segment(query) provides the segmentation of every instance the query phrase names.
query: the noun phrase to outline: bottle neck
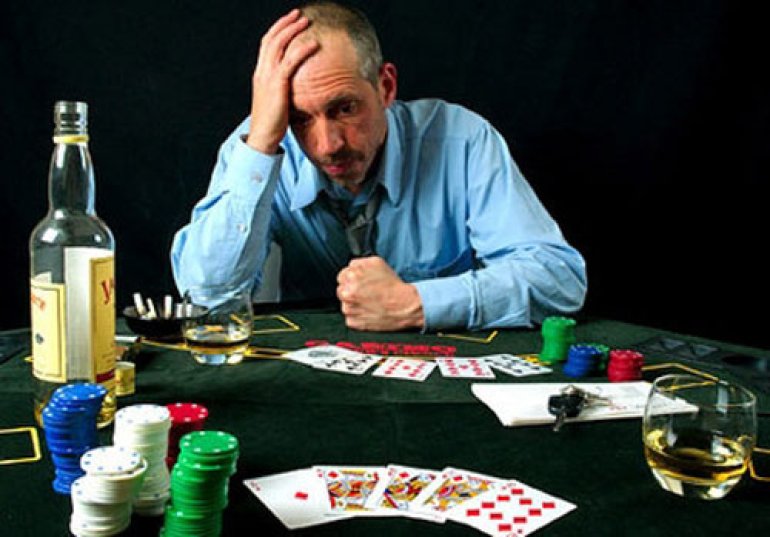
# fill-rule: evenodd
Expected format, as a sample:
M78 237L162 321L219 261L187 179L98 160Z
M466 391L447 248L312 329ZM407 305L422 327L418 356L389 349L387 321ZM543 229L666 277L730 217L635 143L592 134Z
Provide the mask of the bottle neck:
M81 213L89 215L95 215L94 203L95 197L93 167L87 143L87 135L77 135L73 136L58 136L53 139L56 143L53 153L49 173L49 213Z

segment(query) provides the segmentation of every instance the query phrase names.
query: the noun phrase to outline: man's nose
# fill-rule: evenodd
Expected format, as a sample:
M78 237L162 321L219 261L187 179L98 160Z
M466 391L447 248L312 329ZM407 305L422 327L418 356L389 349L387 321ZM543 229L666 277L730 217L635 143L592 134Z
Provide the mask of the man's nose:
M334 121L330 121L326 119L322 119L315 124L316 131L315 135L316 147L317 152L321 155L328 156L334 154L344 146L344 140L342 130Z

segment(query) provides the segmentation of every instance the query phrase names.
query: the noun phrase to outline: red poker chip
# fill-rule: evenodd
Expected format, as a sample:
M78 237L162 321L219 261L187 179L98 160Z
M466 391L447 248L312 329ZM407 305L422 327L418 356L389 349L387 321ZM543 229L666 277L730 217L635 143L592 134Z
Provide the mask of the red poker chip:
M172 426L181 426L202 424L208 416L208 412L207 408L196 403L184 403L179 402L166 405L169 410Z
M621 349L616 349L609 352L609 358L610 362L615 361L615 360L624 362L628 361L633 362L643 363L644 358L643 354L636 351Z

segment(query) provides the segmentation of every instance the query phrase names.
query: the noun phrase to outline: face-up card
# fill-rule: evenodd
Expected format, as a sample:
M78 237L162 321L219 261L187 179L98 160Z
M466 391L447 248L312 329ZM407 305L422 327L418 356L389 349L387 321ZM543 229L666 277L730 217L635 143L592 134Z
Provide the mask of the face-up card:
M551 496L531 487L514 481L510 481L497 488L475 497L448 513L446 518L469 525L489 535L497 537L524 536L529 534L573 510L576 506L564 500Z
M386 476L379 480L375 488L366 503L366 507L372 509L378 509L385 513L429 520L436 522L444 522L443 515L421 512L413 510L413 502L422 491L439 476L439 472L435 470L415 468L396 465L388 465Z
M336 359L344 357L360 357L365 355L355 351L332 345L326 345L322 346L317 346L290 351L282 356L296 362L311 366L315 363L325 360Z
M321 359L312 363L312 368L341 373L360 375L364 373L371 367L380 361L382 357L375 355L362 355L358 356L343 356L336 358Z
M552 372L552 369L520 357L508 354L498 354L494 355L485 356L484 359L491 367L504 373L517 377L548 373Z
M389 357L373 372L373 376L405 380L411 380L421 382L425 380L431 373L436 366L434 362L423 360L407 358Z
M494 379L495 376L489 365L485 362L483 358L436 358L435 361L437 363L441 373L444 377L453 378Z
M446 468L415 498L413 505L415 510L434 514L443 515L472 498L504 483L503 479L455 468Z
M314 469L318 478L324 483L327 493L327 511L333 514L346 514L358 516L384 516L376 509L366 509L366 503L380 479L385 477L387 471L386 467L352 466L316 466Z
M352 516L341 513L330 516L328 509L328 496L324 482L319 479L314 469L308 468L264 477L245 480L244 483L270 510L287 528L292 529L301 528L348 518Z

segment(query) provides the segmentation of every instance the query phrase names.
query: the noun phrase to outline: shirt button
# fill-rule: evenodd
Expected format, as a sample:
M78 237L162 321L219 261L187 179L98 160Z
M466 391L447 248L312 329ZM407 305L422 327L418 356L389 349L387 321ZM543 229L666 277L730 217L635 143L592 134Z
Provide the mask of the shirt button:
M236 229L240 232L242 233L246 233L247 229L247 227L245 224L241 223L240 223L236 225Z

